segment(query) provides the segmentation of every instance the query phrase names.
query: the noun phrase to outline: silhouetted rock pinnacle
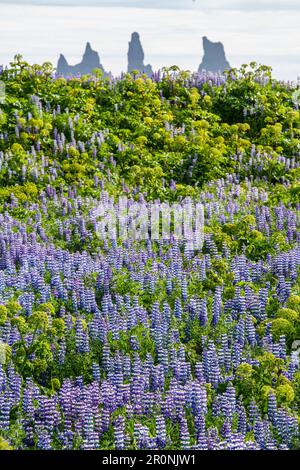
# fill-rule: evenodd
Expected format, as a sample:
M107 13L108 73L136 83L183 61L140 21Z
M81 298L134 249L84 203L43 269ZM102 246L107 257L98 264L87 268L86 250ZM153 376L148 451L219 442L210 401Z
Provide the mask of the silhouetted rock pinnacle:
M70 68L66 59L63 54L61 54L58 61L57 70L59 74L64 76L68 74L69 68Z
M61 53L59 60L58 59L57 72L58 74L66 77L69 76L83 75L92 73L94 69L99 69L106 75L103 67L101 64L99 55L96 51L92 50L90 43L88 42L81 62L73 66L69 65L65 57Z
M231 67L226 58L223 44L220 42L212 42L207 39L207 37L203 37L203 41L204 55L202 62L199 67L199 71L204 70L212 72L223 72Z
M144 53L138 32L134 32L131 37L131 41L129 42L128 59L128 72L135 70L145 73L150 77L153 73L151 65L144 65Z

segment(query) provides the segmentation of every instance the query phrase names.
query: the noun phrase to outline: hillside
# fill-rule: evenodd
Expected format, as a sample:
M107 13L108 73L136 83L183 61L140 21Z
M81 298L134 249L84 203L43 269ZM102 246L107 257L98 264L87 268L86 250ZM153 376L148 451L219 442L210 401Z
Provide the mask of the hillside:
M185 72L174 67L155 74L153 79L132 72L117 80L99 75L72 79L56 78L51 65L29 66L19 57L0 76L6 87L6 100L0 107L0 446L27 449L299 449L300 371L294 342L300 339L300 238L299 225L300 191L300 116L294 86L274 80L269 68L253 64L219 75ZM204 243L202 250L190 250L185 242L169 239L138 241L100 237L94 210L101 202L111 207L120 196L139 202L181 202L187 198L203 203L205 216Z

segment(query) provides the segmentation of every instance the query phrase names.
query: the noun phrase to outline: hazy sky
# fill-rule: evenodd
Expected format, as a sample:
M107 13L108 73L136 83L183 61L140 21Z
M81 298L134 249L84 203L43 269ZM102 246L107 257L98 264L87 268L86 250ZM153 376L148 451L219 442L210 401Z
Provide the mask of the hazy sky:
M146 56L145 60L156 68L176 64L185 69L196 70L202 58L202 35L214 41L223 41L227 57L232 66L238 66L253 60L273 66L276 77L295 80L300 73L300 0L137 0L0 0L0 63L8 64L16 53L21 53L28 62L41 62L51 60L55 65L60 52L64 53L70 63L76 63L80 60L87 40L98 51L105 69L117 74L126 69L126 57L130 36L133 31L140 32Z

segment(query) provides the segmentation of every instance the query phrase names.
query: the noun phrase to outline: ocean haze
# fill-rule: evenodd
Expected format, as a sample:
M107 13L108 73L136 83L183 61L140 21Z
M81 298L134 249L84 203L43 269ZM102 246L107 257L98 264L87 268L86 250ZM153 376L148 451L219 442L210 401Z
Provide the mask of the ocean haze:
M174 0L128 1L113 0L109 2L100 0L64 0L58 4L57 0L32 1L17 0L23 4L21 9L16 3L0 0L0 63L7 65L16 53L21 53L30 63L48 61L56 65L59 54L63 53L71 64L79 63L87 41L91 42L92 47L99 52L103 66L115 74L127 69L127 56L128 42L133 31L139 31L145 54L145 63L151 63L154 69L176 64L185 69L197 70L202 58L202 36L207 36L211 41L223 41L228 60L233 67L253 60L273 66L275 74L278 78L296 80L300 72L300 2L272 2L264 1L260 2L223 1L213 0L209 3L205 0ZM222 8L213 9L212 5L222 4ZM67 2L76 8L61 4ZM246 8L248 3L252 3L252 7ZM141 8L136 8L134 4L139 4ZM261 8L268 10L262 13ZM271 10L271 3L275 7Z

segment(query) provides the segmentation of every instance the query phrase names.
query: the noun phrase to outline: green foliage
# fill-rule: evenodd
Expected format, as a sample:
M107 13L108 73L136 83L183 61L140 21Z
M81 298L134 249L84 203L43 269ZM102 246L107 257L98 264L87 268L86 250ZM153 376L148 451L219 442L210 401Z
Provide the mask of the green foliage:
M293 388L291 384L282 384L284 385L279 385L276 390L276 397L278 401L279 404L289 405L293 402L295 398L295 394Z
M13 450L13 449L8 442L7 442L2 438L0 436L0 451L6 451Z
M245 400L249 403L253 397L255 393L255 387L256 385L254 375L255 372L251 365L243 363L238 366L236 373L236 382L238 393L243 396Z
M207 224L204 230L215 250L213 256L207 240L202 251L209 254L204 276L191 267L188 255L183 258L183 266L188 278L187 294L189 299L207 301L207 320L204 326L199 320L199 314L182 301L182 319L171 314L169 337L174 334L174 352L182 347L194 374L196 364L202 360L204 343L208 338L214 340L218 348L224 334L231 340L236 334L236 326L243 314L224 309L225 303L233 298L238 288L245 297L249 288L258 298L268 282L270 289L264 320L255 312L247 311L247 319L254 323L261 341L250 347L246 338L241 365L223 373L233 384L248 413L251 401L255 400L263 413L267 413L269 394L275 394L278 405L293 411L300 407L300 374L291 382L285 377L288 364L261 347L268 324L275 342L286 336L288 353L293 339L300 339L300 292L298 279L287 302L280 304L277 294L278 278L273 272L263 273L270 257L289 250L296 240L291 241L274 221L274 204L282 205L287 211L299 204L299 168L289 168L280 156L297 158L300 151L300 113L295 108L292 96L295 88L272 79L270 69L254 63L228 73L226 84L217 85L207 82L196 87L191 74L174 67L165 70L162 80L157 82L135 72L114 83L100 75L69 79L52 79L53 70L49 64L31 67L18 56L10 68L0 75L6 86L7 98L0 111L0 135L0 151L5 160L0 166L0 209L4 216L11 215L17 220L14 230L24 229L24 238L33 235L42 248L45 237L55 246L76 254L101 255L109 250L96 233L88 216L93 201L99 197L100 187L104 187L109 195L137 198L143 194L146 199L178 202L187 197L207 202L219 200L220 204L207 204ZM146 311L145 318L128 329L109 330L105 338L90 338L89 352L79 352L76 347L76 326L88 332L95 312L86 312L79 306L75 313L71 300L51 297L47 303L40 304L40 294L34 293L33 313L26 312L16 300L20 297L17 287L7 287L4 297L13 299L0 306L0 327L5 329L8 322L19 337L11 348L4 342L0 344L5 369L12 364L24 380L30 376L48 397L58 391L66 378L82 377L85 384L92 382L92 364L102 364L104 346L111 356L121 351L133 360L136 355L143 360L150 355L156 365L161 362L154 339L150 333L151 310L155 301L161 310L166 303L174 310L175 300L183 297L180 282L173 277L170 293L165 280L158 275L154 287L143 286L133 271L139 262L146 273L155 274L154 262L166 261L171 272L175 268L165 247L159 244L150 248L160 255L154 260L133 259L131 266L124 258L107 279L114 302L121 297L138 298L140 307ZM238 281L232 267L232 260L241 253L254 263L258 261L262 271L259 281L249 278ZM147 424L151 437L155 436L155 420L150 412L148 416L128 418L126 424L131 446L135 448L134 423ZM97 303L100 308L107 285L98 284L98 272L88 273L83 278L84 287L95 289ZM15 448L24 437L18 427L20 417L18 406L13 409L9 439ZM173 438L166 448L180 449L179 423L166 419L167 432ZM216 325L213 320L213 295L222 286L221 315ZM239 193L232 182L230 196L215 179L228 177L240 180ZM114 449L112 425L101 437L101 448ZM221 430L225 416L213 416L209 409L206 419L209 426ZM218 392L226 391L226 380L217 390L210 384L206 384L209 408ZM43 202L49 186L67 201L62 209L55 198ZM265 229L257 214L262 209L270 212L269 230ZM255 204L249 202L249 182L254 178L257 191ZM192 445L197 443L191 414L186 414ZM55 150L54 134L64 135L67 145ZM81 236L75 222L82 217L86 225L87 237ZM65 350L64 364L58 364L57 355L62 345ZM46 286L52 283L51 268L43 273ZM83 444L75 435L73 446L77 450ZM164 394L171 383L171 372L166 378ZM125 308L121 300L118 314L122 318ZM101 366L101 379L107 379L107 370ZM10 445L0 437L0 450ZM77 191L78 198L74 201L67 193ZM247 432L246 440L254 441L254 433ZM222 209L228 205L232 206L223 217ZM237 429L237 416L233 416L233 429ZM197 263L203 256L199 252L193 261ZM115 413L126 415L125 407ZM101 143L95 136L102 134ZM235 200L239 210L233 208ZM95 184L95 176L101 184Z
M27 181L23 188L21 170L24 164L31 170L41 166L28 158L28 152L38 140L48 154L50 167L55 163L51 156L53 144L52 133L55 128L70 138L71 134L69 119L73 120L74 139L84 141L98 131L108 130L105 140L98 151L97 159L93 158L93 149L81 151L70 145L68 151L58 155L58 176L52 183L58 187L63 180L64 185L81 183L86 193L93 193L93 177L99 170L99 160L103 162L105 169L113 169L109 158L113 154L116 161L112 176L115 184L123 180L130 190L142 184L149 198L195 195L195 186L200 187L210 180L215 179L238 169L232 157L235 153L242 154L247 161L253 143L257 144L258 151L270 154L266 176L274 182L287 172L276 157L281 151L290 156L299 148L300 126L299 112L294 109L291 89L272 79L270 69L253 63L248 69L245 65L239 70L232 70L228 76L226 86L210 86L203 84L203 90L185 86L191 75L184 71L167 69L161 82L154 82L146 77L129 74L112 87L107 79L98 74L96 79L90 80L86 77L68 80L62 79L52 80L50 64L30 67L20 56L16 58L9 71L4 71L1 77L6 86L7 98L2 111L2 130L13 129L17 123L21 131L19 140L13 132L9 132L10 168L15 171L8 173L8 167L3 166L0 172L1 194L4 200L9 200L12 191L19 200L36 199L39 185L50 182L46 174L43 182ZM44 102L60 106L61 112L55 115L45 112L41 112L31 96L37 96ZM267 250L268 244L260 234L256 240L256 247L251 255L256 257L258 252ZM177 188L175 193L168 187L171 179L176 180ZM114 191L120 190L120 185L113 184ZM297 185L290 190L296 195Z
M300 405L300 372L297 372L295 375L293 384L295 395L295 402L298 409L299 409Z
M276 313L276 317L288 320L292 325L294 323L300 320L298 312L290 308L280 308Z
M277 342L280 338L280 336L285 336L289 340L293 339L295 332L295 328L294 328L292 323L286 319L284 318L277 318L272 321L271 329L272 333L272 335Z
M257 358L259 362L259 366L254 367L255 372L255 376L256 386L260 388L265 385L269 385L271 388L274 384L274 382L277 383L281 376L283 369L283 360L275 357L272 353L266 352Z
M298 317L300 314L300 296L298 295L293 295L288 299L287 303L287 307L291 309L292 309L298 313Z
M0 325L4 325L7 320L8 316L8 312L7 308L3 305L0 305Z

